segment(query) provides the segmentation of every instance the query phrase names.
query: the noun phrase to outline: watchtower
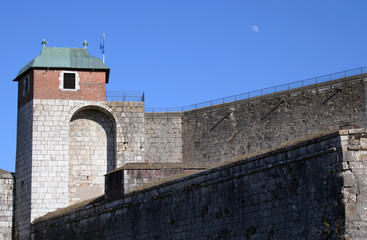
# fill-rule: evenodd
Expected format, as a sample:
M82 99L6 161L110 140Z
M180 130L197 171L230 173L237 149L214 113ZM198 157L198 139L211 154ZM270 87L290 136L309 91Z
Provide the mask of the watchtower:
M105 88L109 78L109 70L101 60L90 55L86 49L78 48L66 48L46 47L43 41L44 46L40 55L36 57L21 69L14 80L18 83L18 110L17 133L16 168L15 232L15 238L20 239L28 238L30 223L35 219L47 213L85 199L103 194L104 174L116 167L115 157L116 133L116 125L115 118L105 101Z

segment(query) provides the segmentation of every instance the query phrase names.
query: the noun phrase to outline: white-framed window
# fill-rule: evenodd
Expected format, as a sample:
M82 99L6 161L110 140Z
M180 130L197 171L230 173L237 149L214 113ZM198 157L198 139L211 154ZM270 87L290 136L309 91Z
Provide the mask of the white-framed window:
M79 76L78 72L72 71L61 71L60 78L59 76L60 83L59 87L61 90L68 91L76 91L80 89L79 82Z
M30 80L29 76L26 76L23 80L23 96L27 95L29 93L30 89Z

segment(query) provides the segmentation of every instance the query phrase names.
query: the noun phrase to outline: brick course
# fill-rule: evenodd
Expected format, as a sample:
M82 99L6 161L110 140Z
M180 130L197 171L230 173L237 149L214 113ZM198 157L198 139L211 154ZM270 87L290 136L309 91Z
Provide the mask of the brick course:
M63 70L47 70L31 69L19 80L18 87L18 108L22 107L26 103L34 99L66 99L75 100L98 101L105 101L105 94L106 74L105 72L91 71L72 71L78 73L80 80L79 84L80 88L76 91L72 90L63 90L59 88L60 84L60 75ZM23 78L30 77L30 92L23 96Z
M76 100L99 101L105 101L105 96L106 72L81 71L75 71L79 74L80 80L79 84L81 88L77 91L67 91L59 89L60 82L59 78L62 70L33 70L34 86L34 99L65 99Z

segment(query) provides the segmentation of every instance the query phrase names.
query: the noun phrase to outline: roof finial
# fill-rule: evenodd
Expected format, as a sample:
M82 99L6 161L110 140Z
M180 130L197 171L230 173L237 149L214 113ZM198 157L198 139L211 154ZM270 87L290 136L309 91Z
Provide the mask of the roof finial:
M44 38L41 43L43 45L43 49L45 49L47 44L47 42Z
M83 43L84 48L87 49L88 44L89 45L86 39Z

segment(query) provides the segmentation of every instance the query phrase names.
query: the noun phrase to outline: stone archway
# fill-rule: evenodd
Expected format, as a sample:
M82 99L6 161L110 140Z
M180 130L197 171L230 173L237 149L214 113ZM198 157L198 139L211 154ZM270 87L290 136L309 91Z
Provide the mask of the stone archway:
M115 157L115 124L107 114L96 109L85 109L77 112L71 119L69 125L69 204L71 204L98 196L104 194L104 175L108 172L113 170L115 165L114 161Z

